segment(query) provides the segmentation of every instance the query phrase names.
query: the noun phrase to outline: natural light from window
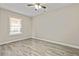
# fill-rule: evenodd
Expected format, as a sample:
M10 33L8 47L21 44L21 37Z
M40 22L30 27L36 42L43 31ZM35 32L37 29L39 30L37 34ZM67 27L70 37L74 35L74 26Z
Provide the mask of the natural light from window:
M10 32L9 33L10 35L21 34L21 30L22 26L21 21L23 20L16 18L11 18L9 19L10 23L9 22L10 26Z

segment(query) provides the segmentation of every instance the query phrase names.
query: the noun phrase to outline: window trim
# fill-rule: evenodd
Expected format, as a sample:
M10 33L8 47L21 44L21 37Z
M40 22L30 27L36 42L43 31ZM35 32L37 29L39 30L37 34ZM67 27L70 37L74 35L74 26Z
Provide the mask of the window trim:
M22 34L22 19L14 17L9 17L9 35L17 35ZM15 19L20 20L20 31L12 33L11 30L11 18ZM16 27L16 26L15 25L15 27Z

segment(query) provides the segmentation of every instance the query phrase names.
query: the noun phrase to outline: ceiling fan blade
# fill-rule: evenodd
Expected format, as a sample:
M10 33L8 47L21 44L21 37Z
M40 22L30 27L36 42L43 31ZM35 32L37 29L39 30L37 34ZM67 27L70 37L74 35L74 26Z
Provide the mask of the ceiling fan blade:
M46 9L46 6L40 6L45 9Z
M32 4L27 4L27 6L35 6Z

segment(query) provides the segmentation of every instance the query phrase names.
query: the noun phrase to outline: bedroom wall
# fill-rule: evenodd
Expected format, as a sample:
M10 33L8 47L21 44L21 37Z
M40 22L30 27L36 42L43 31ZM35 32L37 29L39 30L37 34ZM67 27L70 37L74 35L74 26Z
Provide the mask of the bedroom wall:
M33 17L33 21L32 26L33 24L32 29L33 27L32 31L32 35L34 35L31 37L36 38L38 38L42 40L46 40L52 42L56 42L61 43L66 45L70 45L76 47L78 47L79 49L79 4L75 4L65 7L52 11L51 12L42 14L35 17Z
M35 38L39 38L39 39L48 41L52 42L56 42L61 43L68 44L75 47L77 46L79 49L79 5L77 4L76 4L66 7L61 8L56 10L54 10L50 12L46 13L36 16L31 19L31 18L17 13L3 9L0 9L0 44L5 44L3 43L11 42L24 39L31 38L31 37ZM23 29L23 33L18 35L9 35L9 30L8 26L9 28L9 22L8 24L9 20L9 16L10 17L20 18L24 20L22 21Z
M32 34L31 36L31 18L17 13L9 11L4 9L0 9L0 44L2 44L15 41L24 39L31 38ZM9 17L13 17L17 18L22 19L22 27L23 25L22 30L22 34L10 35L9 34Z

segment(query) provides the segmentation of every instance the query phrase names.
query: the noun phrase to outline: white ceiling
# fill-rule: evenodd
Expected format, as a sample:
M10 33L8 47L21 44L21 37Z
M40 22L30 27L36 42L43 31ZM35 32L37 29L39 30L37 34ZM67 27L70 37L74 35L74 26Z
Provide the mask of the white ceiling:
M33 16L35 16L39 14L44 13L44 10L42 9L41 8L38 12L34 10L34 7L29 7L28 8L27 3L0 3L0 7L3 8L16 12L20 13L24 15L32 17ZM47 6L46 12L48 12L59 8L63 8L62 7L70 5L71 4L63 3L48 3L43 5Z

